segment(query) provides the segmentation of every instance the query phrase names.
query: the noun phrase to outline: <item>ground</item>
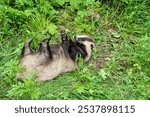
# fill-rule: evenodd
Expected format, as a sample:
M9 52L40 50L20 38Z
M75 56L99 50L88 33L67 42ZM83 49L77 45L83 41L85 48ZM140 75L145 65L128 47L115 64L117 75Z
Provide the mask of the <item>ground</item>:
M106 100L117 99L150 99L150 55L150 30L149 32L150 24L150 4L149 0L113 0L110 2L106 0L97 1L93 0L87 0L83 1L77 0L53 0L53 3L46 0L35 1L35 0L28 1L28 0L21 1L19 0L15 0L15 2L5 0L0 2L1 3L0 8L0 99L70 99L95 99ZM16 79L16 74L22 70L18 65L20 59L20 55L24 42L30 38L33 38L32 48L38 48L39 42L51 34L52 39L51 43L60 43L60 31L65 29L72 38L77 34L89 34L94 40L96 46L91 59L87 64L82 64L82 60L79 60L79 69L68 73L62 74L60 76L53 80L41 83L36 80L35 76L31 75L21 82Z

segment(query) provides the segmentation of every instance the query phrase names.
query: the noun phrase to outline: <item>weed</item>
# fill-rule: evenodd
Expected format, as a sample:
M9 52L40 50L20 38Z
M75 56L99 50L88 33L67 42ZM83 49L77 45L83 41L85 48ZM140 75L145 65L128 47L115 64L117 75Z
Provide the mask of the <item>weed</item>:
M40 90L39 86L40 86L39 82L37 82L34 78L36 77L32 74L30 74L22 81L24 82L19 82L16 84L11 86L11 90L9 90L7 95L6 96L11 98L9 99L37 99L39 98L41 93Z
M149 71L150 61L150 34L149 30L150 26L150 4L149 0L83 0L85 1L77 0L55 0L51 1L47 0L23 0L25 1L17 0L14 1L10 0L1 0L0 3L0 99L150 99L150 75ZM49 35L52 36L51 43L60 43L60 36L59 31L65 29L71 36L77 34L86 33L90 34L93 38L96 46L96 50L93 55L92 59L85 66L79 58L79 68L76 70L59 76L54 80L42 83L37 82L34 76L31 75L22 82L16 80L16 74L20 69L18 66L21 50L25 41L30 38L33 38L33 42L31 46L34 48L38 48L38 43Z

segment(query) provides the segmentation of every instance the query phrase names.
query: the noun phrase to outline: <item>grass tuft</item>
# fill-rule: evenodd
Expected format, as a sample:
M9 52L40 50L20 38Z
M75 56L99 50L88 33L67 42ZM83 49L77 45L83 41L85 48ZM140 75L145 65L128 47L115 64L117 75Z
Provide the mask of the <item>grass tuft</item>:
M76 99L85 100L92 99L96 100L126 99L150 99L150 71L149 73L150 65L150 15L150 0L97 0L88 0L84 1L78 0L54 0L51 2L48 0L39 0L41 1L30 0L18 1L4 0L0 2L0 99L47 99L45 100L54 99ZM37 82L34 75L30 76L22 82L16 80L16 74L20 69L18 66L21 50L25 41L32 37L34 41L33 40L32 48L37 48L40 41L50 35L53 37L51 43L60 43L60 36L59 31L65 29L72 36L77 34L86 33L92 36L96 45L96 49L89 63L84 65L79 61L79 69L59 76L56 79L42 83Z

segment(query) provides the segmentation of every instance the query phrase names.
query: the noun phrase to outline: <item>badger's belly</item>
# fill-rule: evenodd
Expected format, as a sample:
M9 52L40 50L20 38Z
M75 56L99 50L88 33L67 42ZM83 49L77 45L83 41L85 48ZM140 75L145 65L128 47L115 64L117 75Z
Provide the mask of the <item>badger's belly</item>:
M59 74L74 70L76 68L76 64L70 59L69 60L67 59L56 59L58 60L51 61L51 62L41 66L37 67L36 72L37 70L38 80L43 81L50 80L58 76Z
M76 65L74 61L69 58L67 58L63 56L57 57L57 56L48 62L43 64L39 64L41 63L37 57L35 56L27 55L29 56L24 57L21 62L20 65L21 66L26 68L26 70L22 73L21 73L16 76L20 79L24 78L29 75L27 74L33 73L33 72L37 74L38 78L38 80L43 81L50 80L58 76L59 74L67 72L75 69L76 67Z
M37 60L35 57L36 56L27 55L29 56L25 56L21 61L19 65L20 67L24 67L25 69L26 70L22 73L18 73L17 76L17 78L20 79L27 77L30 73L35 72L36 72L35 69L39 64L38 58Z

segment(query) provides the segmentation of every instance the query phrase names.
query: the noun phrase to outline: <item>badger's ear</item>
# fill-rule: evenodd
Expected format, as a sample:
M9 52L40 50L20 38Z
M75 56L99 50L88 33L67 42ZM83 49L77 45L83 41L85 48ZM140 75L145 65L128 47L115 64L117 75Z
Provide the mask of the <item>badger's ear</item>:
M89 45L91 46L91 50L93 50L94 46L94 44Z

